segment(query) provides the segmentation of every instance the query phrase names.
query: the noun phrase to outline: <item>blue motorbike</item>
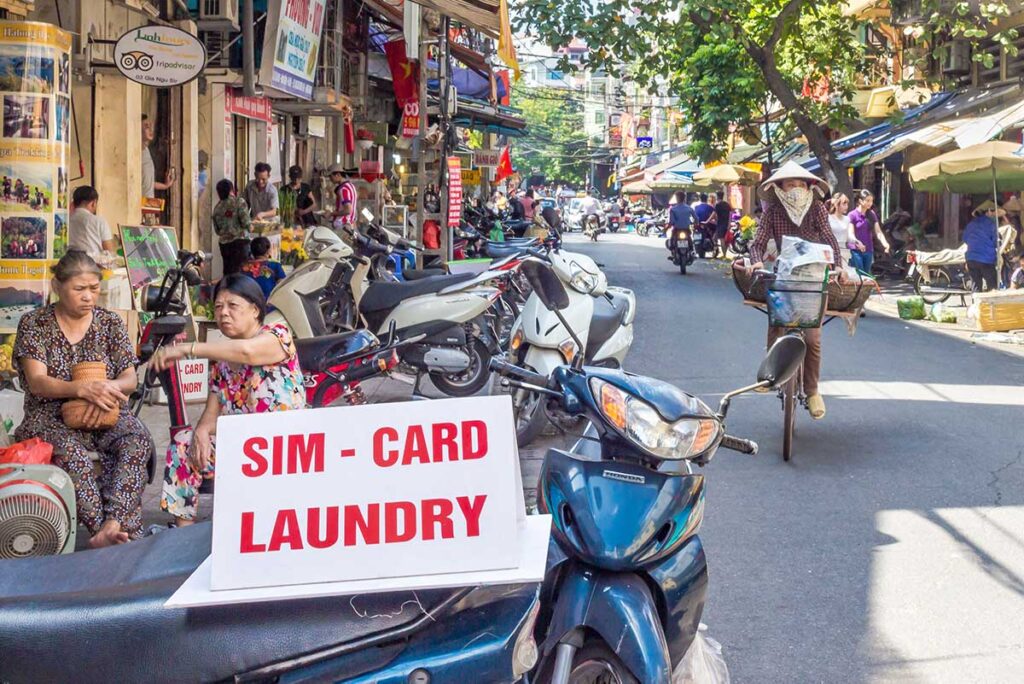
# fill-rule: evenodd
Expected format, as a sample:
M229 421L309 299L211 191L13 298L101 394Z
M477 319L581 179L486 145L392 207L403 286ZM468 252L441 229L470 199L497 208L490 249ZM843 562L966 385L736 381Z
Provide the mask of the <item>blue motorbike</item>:
M704 512L704 477L692 467L706 465L720 447L755 455L756 443L727 435L724 426L731 399L742 393L782 385L796 373L806 351L801 337L785 336L777 341L760 366L756 383L726 394L716 412L699 399L661 381L610 369L582 366L583 354L548 377L493 359L491 369L503 375L505 384L544 394L553 421L585 417L591 424L571 451L552 449L547 452L538 484L539 509L553 517L553 533L535 638L539 645L539 661L527 681L557 684L667 683L695 638L706 598L707 568L704 550L697 534ZM541 300L557 316L572 338L578 337L559 312L570 303L558 277L540 260L530 259L520 267Z

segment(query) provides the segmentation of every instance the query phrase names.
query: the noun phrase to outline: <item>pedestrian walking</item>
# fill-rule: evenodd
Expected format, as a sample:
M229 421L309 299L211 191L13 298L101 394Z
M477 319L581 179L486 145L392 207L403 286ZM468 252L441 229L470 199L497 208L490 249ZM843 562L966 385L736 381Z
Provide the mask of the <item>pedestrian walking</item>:
M998 233L996 219L998 209L992 201L985 201L974 210L972 220L965 226L962 239L967 246L966 259L967 268L972 280L974 292L983 292L998 288L998 282L996 269L997 257Z
M854 240L847 245L851 250L851 262L853 266L863 273L870 275L874 259L874 241L876 237L886 253L890 253L890 246L882 230L879 219L873 208L874 196L869 190L863 189L857 193L857 208L848 215L854 232Z
M851 251L848 245L856 242L851 221L848 215L849 207L849 198L843 193L835 193L828 204L829 208L829 222L838 244L844 263L849 263L851 258Z
M731 206L727 200L724 191L714 206L716 224L715 239L722 259L727 258L726 236L730 227L732 210Z

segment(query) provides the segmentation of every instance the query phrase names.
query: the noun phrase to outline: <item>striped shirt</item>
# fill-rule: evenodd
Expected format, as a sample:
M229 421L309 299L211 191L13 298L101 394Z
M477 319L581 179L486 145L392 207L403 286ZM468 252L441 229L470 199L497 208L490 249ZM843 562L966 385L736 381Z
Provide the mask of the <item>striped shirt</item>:
M344 181L335 188L336 203L335 201L335 218L340 220L343 225L356 224L357 196L355 185L348 181ZM345 203L349 204L349 212L343 212L342 207Z

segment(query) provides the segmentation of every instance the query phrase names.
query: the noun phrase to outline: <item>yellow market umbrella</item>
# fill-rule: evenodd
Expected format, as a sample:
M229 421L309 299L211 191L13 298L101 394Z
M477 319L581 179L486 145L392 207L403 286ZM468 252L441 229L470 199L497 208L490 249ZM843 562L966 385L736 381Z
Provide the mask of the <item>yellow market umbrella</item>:
M760 173L741 165L729 164L722 164L697 172L693 177L694 185L708 186L729 185L733 184L744 185L756 185L760 180Z
M1021 144L999 141L990 141L955 150L918 164L909 169L911 183L915 190L934 193L949 192L969 194L997 193L1001 191L1024 191L1024 158L1016 153L1021 149Z

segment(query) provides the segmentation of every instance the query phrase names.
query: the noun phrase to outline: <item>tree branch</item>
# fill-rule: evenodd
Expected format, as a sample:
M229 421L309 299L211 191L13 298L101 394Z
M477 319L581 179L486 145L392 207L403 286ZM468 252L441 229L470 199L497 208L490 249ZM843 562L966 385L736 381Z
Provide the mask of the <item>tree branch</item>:
M773 51L778 43L784 36L787 24L802 8L805 0L789 0L779 13L775 20L775 24L772 33L762 48L767 51Z

